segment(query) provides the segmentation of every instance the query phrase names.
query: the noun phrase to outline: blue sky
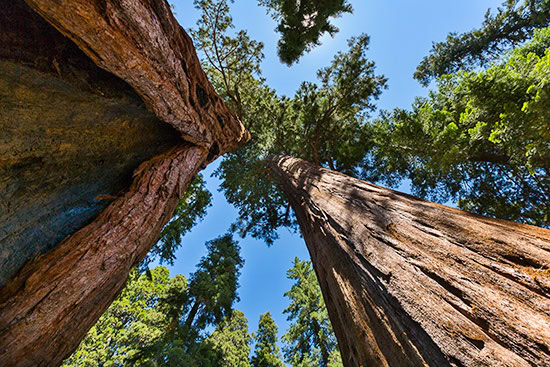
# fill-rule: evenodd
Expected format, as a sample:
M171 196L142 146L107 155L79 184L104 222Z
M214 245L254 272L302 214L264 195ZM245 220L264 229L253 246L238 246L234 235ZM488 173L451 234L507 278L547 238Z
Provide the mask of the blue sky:
M377 63L377 72L389 78L388 88L378 101L379 109L408 108L416 95L426 95L427 89L421 87L412 77L417 65L430 50L432 43L443 40L449 32L463 32L479 26L487 9L500 7L502 0L422 0L418 1L408 0L378 1L370 0L350 0L355 12L334 21L341 31L333 38L323 37L323 44L301 59L299 63L290 68L280 63L276 55L276 44L279 36L274 32L275 24L262 7L257 7L257 0L236 0L231 9L236 30L246 29L252 38L265 43L265 59L262 65L262 72L268 84L280 94L292 95L302 81L315 81L317 69L328 65L336 52L345 50L347 46L346 40L351 36L367 33L371 38L369 58ZM241 300L234 307L244 312L249 322L250 331L256 331L260 314L270 310L279 327L279 338L289 324L282 312L289 302L282 294L291 288L292 283L286 279L285 273L294 258L309 259L305 244L300 236L281 229L279 240L271 247L250 238L240 239L241 253L245 261L240 280L239 296ZM217 166L216 161L202 173L213 196L213 204L204 220L185 236L174 265L170 267L171 275L180 274L189 275L205 252L204 243L225 233L236 217L237 211L228 204L218 189L219 181L210 175ZM193 26L198 16L190 0L171 0L180 24L186 29Z

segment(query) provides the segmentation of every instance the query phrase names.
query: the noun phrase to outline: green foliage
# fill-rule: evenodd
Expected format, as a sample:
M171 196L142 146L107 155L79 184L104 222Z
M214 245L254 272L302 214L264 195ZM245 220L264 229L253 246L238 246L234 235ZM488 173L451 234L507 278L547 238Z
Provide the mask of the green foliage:
M237 298L238 277L243 261L239 254L239 247L229 234L206 243L209 252L199 263L189 282L181 274L169 279L169 271L162 266L140 274L136 269L132 270L126 287L92 329L72 356L64 364L68 366L209 366L218 367L217 361L224 356L225 351L219 351L214 344L205 342L207 325L218 326L226 316L230 315L233 303Z
M284 311L288 316L288 320L292 322L282 339L285 344L284 350L285 360L294 367L317 366L328 366L333 367L342 366L336 341L317 279L309 261L302 261L295 257L292 268L287 271L287 277L295 281L294 286L284 295L290 299L291 303Z
M254 334L255 346L254 354L251 359L251 365L254 367L283 367L284 365L281 359L280 352L277 344L277 338L278 328L269 311L260 316L259 324L257 332Z
M245 107L251 108L249 90L255 90L261 82L257 81L255 77L260 74L260 63L263 58L263 44L250 39L246 31L242 30L236 33L234 38L227 33L234 28L230 14L228 0L194 0L195 7L203 12L197 23L197 29L190 31L203 60L203 66L209 76L210 80L220 95L242 121Z
M206 341L218 355L215 366L219 367L250 367L249 357L251 337L248 331L248 322L243 313L237 310L233 310L230 314L228 314L212 334L208 337Z
M377 157L365 171L381 175L399 174L412 180L414 193L437 201L457 200L460 208L480 214L543 226L547 226L550 218L550 109L550 28L535 31L532 41L514 50L501 62L481 71L460 72L439 78L436 91L431 92L428 98L418 98L410 111L396 110L379 123L381 133L377 149L372 155Z
M206 214L207 207L211 205L212 194L206 189L204 181L201 175L198 175L193 178L188 188L179 201L172 218L168 224L166 224L161 233L159 241L152 247L147 256L140 265L141 270L145 270L151 262L158 258L160 264L172 264L175 259L175 252L181 245L182 237L194 227Z
M286 199L271 177L264 160L270 154L289 154L350 174L356 174L358 165L369 146L365 143L370 133L370 125L366 124L368 113L374 109L373 100L377 98L386 85L386 78L375 75L375 64L366 58L369 40L365 34L349 40L349 51L337 54L329 66L318 71L318 84L304 81L293 98L281 97L266 85L260 75L260 63L263 57L262 44L250 40L244 31L236 32L232 37L228 33L233 27L226 0L195 1L202 14L197 30L193 33L203 56L204 67L220 94L253 135L253 141L246 146L226 156L215 174L223 180L221 187L228 201L239 209L239 218L233 227L233 231L240 231L241 235L249 234L270 244L277 238L276 229L281 226L296 228L296 224Z
M485 64L489 61L497 59L501 56L503 50L520 44L531 37L534 29L547 27L550 23L550 0L524 0L520 5L520 0L507 0L494 16L488 10L481 28L461 34L450 33L445 42L435 43L429 55L423 59L418 67L414 77L426 87L432 79L461 70L468 70L474 67Z
M187 281L181 274L169 279L169 270L160 266L145 274L141 274L135 269L131 271L127 285L99 320L90 330L76 351L65 361L64 366L103 366L107 367L116 366L125 366L139 354L142 348L161 338L170 324L169 309L169 300L173 298L178 299L185 295L187 288ZM152 365L149 358L139 359L138 365Z
M333 36L339 31L337 27L330 23L330 18L339 17L345 13L352 13L352 6L345 0L258 0L260 4L267 7L268 11L278 23L277 30L282 36L278 43L278 53L281 61L286 64L290 65L297 61L304 53L308 52L314 47L320 45L320 38L326 33Z
M221 187L228 201L239 209L239 220L236 224L242 235L249 233L254 237L263 239L269 244L277 238L275 231L280 226L294 226L294 220L284 196L270 175L265 160L268 155L285 154L305 159L350 175L356 175L358 165L369 148L366 142L370 133L370 125L366 123L369 113L374 107L372 100L377 98L385 86L386 78L374 75L374 63L365 59L369 38L364 35L350 40L348 52L337 54L330 66L318 71L319 84L304 81L293 98L279 97L263 88L264 93L255 94L264 97L253 104L254 122L247 124L252 117L242 120L254 136L254 141L236 152L227 155L215 174L223 180Z

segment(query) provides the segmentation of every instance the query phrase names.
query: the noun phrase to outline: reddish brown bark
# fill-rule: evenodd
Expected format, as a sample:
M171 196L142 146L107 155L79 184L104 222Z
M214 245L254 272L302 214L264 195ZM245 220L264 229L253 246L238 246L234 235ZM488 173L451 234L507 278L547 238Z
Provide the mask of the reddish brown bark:
M18 275L2 291L0 297L0 366L56 366L78 345L89 329L107 308L126 281L130 268L143 258L169 219L180 197L192 178L206 158L207 151L201 147L185 145L176 147L169 152L143 164L137 171L135 181L127 194L115 201L90 224L62 242L52 250L28 263Z
M250 136L214 91L201 68L190 39L176 22L164 0L113 1L107 0L29 0L28 4L84 51L98 65L119 77L137 91L148 107L162 120L171 124L186 142L179 140L176 147L141 165L129 190L115 201L91 223L65 239L51 250L27 263L16 277L0 290L0 366L56 366L76 347L81 339L109 305L125 283L130 268L146 254L171 216L180 196L200 167L222 154L246 142ZM108 80L108 93L120 94L132 93L124 82L120 93L111 74L97 72L86 57L34 17L20 16L28 11L17 1L1 0L5 12L12 11L17 17L1 24L15 29L0 28L0 39L6 47L0 53L0 58L18 62L49 72L88 88L90 93L104 96L103 81ZM34 35L51 37L50 44L62 49L53 51L36 41ZM19 38L17 26L31 30L33 36ZM22 134L33 139L45 138L40 134ZM64 138L81 132L63 132L58 135ZM48 159L57 155L44 149ZM73 161L62 155L61 160ZM93 106L92 110L101 105L104 101ZM140 112L138 118L147 115ZM40 124L39 115L35 124ZM6 18L2 12L0 19Z
M542 228L478 216L387 189L328 170L319 168L299 159L279 156L271 161L272 170L282 186L295 212L312 259L339 344L345 366L550 366L550 231Z
M135 89L150 109L162 120L169 123L180 132L185 140L211 149L210 160L246 142L251 136L217 94L202 69L191 40L172 14L168 3L164 0L25 0L28 4L80 48L99 66L119 77Z

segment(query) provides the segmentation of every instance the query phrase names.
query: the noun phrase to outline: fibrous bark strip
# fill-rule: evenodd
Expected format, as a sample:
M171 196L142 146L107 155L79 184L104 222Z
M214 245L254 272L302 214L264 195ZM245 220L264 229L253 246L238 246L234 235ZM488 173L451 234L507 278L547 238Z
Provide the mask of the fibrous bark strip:
M288 157L279 157L271 160L271 167L293 207L309 250L346 366L550 366L550 231L542 228L474 215L438 204L428 202L331 171L316 167L302 160Z

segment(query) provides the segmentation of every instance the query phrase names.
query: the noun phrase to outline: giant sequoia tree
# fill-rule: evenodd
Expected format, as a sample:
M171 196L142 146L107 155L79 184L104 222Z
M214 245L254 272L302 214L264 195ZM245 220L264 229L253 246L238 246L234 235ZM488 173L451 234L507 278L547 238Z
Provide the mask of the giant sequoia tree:
M550 230L537 227L478 216L393 191L290 157L278 157L271 160L271 167L293 208L310 253L340 348L344 366L550 366L549 340L550 336Z
M16 148L2 163L2 169L12 173L1 183L8 187L6 200L2 203L15 218L2 233L3 247L12 250L8 262L19 252L25 256L23 261L10 264L2 279L6 283L0 294L0 364L20 366L55 365L70 353L124 285L130 268L143 258L171 217L179 199L198 170L218 156L245 142L249 136L238 120L217 95L200 66L190 39L177 23L165 1L157 0L121 4L114 1L4 1L2 5L2 79L12 87L1 92L8 95L6 120L10 143ZM37 209L42 201L49 203L43 213L25 209L25 189L32 193L38 187L33 204ZM29 251L23 251L26 243L20 240L30 235L42 239L41 232L46 236ZM24 146L29 140L44 140L35 151ZM45 175L49 185L40 187L41 173L53 170L51 176ZM58 120L55 115L58 108L61 112Z

